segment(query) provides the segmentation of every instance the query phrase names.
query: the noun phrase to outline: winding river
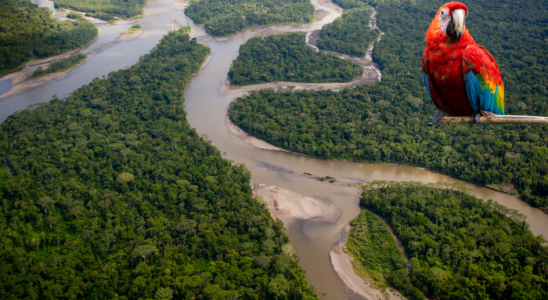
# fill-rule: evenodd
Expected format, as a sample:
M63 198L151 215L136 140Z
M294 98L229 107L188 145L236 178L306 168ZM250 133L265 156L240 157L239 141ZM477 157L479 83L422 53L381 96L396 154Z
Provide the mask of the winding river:
M43 87L0 101L0 121L4 121L10 114L29 105L49 100L54 94L61 98L95 78L136 63L140 56L150 51L169 29L173 19L182 25L191 24L191 36L201 37L203 43L211 48L212 58L192 80L187 90L185 106L190 124L201 134L206 134L213 144L221 150L225 158L244 164L251 172L253 181L265 184L278 186L306 196L319 196L332 202L341 208L342 214L334 224L311 221L284 220L288 235L300 257L300 265L305 269L308 282L314 285L319 293L327 293L321 299L362 299L348 290L332 267L328 253L338 244L342 229L359 214L359 191L354 188L321 182L296 174L307 172L320 176L330 176L364 181L381 180L460 183L471 189L474 195L485 200L492 199L527 216L527 220L534 234L548 236L548 215L530 206L516 197L455 179L445 175L416 167L361 163L318 159L286 152L263 150L246 143L232 133L226 125L227 106L235 95L225 95L219 91L224 84L232 61L237 57L239 47L250 37L265 31L273 32L300 31L309 32L319 29L342 14L342 10L327 0L311 0L316 7L330 13L320 21L301 25L283 25L251 28L238 33L223 41L215 39L205 34L203 27L197 26L168 0L150 0L146 6L144 18L134 22L117 25L96 24L102 28L98 38L82 51L93 56L65 77ZM143 33L133 40L121 42L114 41L122 32L137 23L144 27ZM42 5L50 5L44 0L33 1Z

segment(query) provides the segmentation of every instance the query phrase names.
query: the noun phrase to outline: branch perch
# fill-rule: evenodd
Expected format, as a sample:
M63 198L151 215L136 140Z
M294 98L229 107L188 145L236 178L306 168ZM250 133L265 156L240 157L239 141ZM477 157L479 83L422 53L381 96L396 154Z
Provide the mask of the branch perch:
M548 117L529 116L519 115L497 115L493 116L483 116L479 117L479 124L548 124ZM439 120L438 124L474 124L477 123L473 121L471 116L444 116Z

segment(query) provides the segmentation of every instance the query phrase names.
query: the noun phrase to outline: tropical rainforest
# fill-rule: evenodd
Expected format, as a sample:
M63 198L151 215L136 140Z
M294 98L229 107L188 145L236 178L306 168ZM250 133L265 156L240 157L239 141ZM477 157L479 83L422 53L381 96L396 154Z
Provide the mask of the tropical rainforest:
M107 21L115 21L115 17L130 19L138 18L142 16L144 12L144 6L148 0L92 0L94 1L86 0L54 0L54 4L55 8L68 9L81 12L85 12L87 16L93 17Z
M380 33L377 29L371 29L369 25L372 12L370 8L360 8L351 10L345 10L341 18L336 19L335 21L322 27L320 37L316 42L316 46L321 49L326 50L333 51L359 57L365 56L367 49L372 42L377 39Z
M358 217L351 221L351 230L344 250L349 253L353 258L353 264L355 272L379 290L386 292L386 288L390 286L387 278L391 279L395 276L402 281L398 286L402 293L408 295L408 298L424 299L424 294L412 285L406 274L406 270L407 260L403 253L398 247L388 227L380 217L367 210L363 210Z
M294 32L260 37L254 37L240 47L239 56L233 62L229 72L229 77L232 85L238 86L277 81L308 82L347 82L357 78L363 74L363 68L359 65L348 60L344 60L321 52L316 52L310 47L306 45L306 34L302 32Z
M522 199L535 206L548 207L548 125L469 126L453 125L426 126L435 110L424 84L421 63L425 32L442 1L387 1L371 2L379 10L377 24L385 33L381 42L375 44L373 60L380 63L383 81L337 92L325 91L259 91L232 103L229 110L231 120L247 132L283 148L317 157L358 161L399 163L424 167L446 173L461 179L520 194ZM546 56L548 8L530 0L513 1L505 0L495 3L484 0L471 0L466 3L470 12L465 25L478 43L486 47L497 60L505 82L506 108L508 114L548 116L548 54Z
M360 0L333 0L333 2L337 4L346 10L347 9L351 9L359 7L364 7L368 5L369 4L377 4L372 2L374 1Z
M190 127L184 109L185 87L194 73L198 71L210 49L191 39L182 29L167 34L150 53L142 57L136 65L114 72L76 90L66 99L53 99L14 114L0 125L0 156L4 158L0 167L0 294L3 299L316 299L314 292L308 287L281 222L273 220L264 204L253 198L250 183L250 172L242 165L234 165L222 158L220 152Z
M185 10L185 14L191 18L197 25L204 24L208 33L215 36L228 36L249 27L262 25L296 23L305 23L313 21L314 17L314 7L309 0L201 0L190 1L190 5Z
M51 64L45 69L38 67L35 71L31 77L38 77L43 76L47 74L64 71L72 68L84 61L87 57L87 55L81 53L76 55L57 61Z
M59 21L51 17L51 11L46 8L40 8L28 0L1 0L0 5L0 76L10 72L32 59L41 59L61 54L78 48L92 41L98 34L97 28L92 24L84 20L76 21Z
M484 201L473 196L462 186L441 183L435 184L423 184L412 182L386 182L378 181L365 186L360 204L387 221L401 241L409 258L409 275L401 261L401 256L394 255L391 259L397 270L385 267L382 274L391 284L410 299L424 299L424 294L430 299L548 299L548 250L545 239L541 236L535 237L530 231L523 215L491 201ZM367 225L360 217L352 223L358 225L348 242L357 240L354 235L363 236L361 226ZM371 243L385 244L381 238ZM384 261L380 260L372 263L382 266ZM361 257L360 261L369 262L368 257ZM364 247L361 251L366 255L369 249ZM386 252L385 258L391 258Z

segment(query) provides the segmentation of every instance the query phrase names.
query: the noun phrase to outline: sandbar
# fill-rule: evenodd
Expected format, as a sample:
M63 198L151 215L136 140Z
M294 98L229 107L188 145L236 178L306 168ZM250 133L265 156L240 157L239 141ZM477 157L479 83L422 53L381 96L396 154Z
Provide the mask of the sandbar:
M126 32L130 29L128 29L121 33L115 40L116 41L128 41L133 39L137 37L142 33L144 29L142 28L138 30L131 33Z
M269 207L272 217L276 219L282 217L286 219L305 220L310 220L331 223L335 223L341 215L342 211L338 206L329 201L316 196L314 197L305 196L277 186L256 183L252 183L253 195L262 197Z
M67 70L46 75L39 77L27 77L28 74L35 71L39 67L45 68L58 59L66 58L78 53L81 49L81 48L63 54L40 60L33 60L24 65L22 69L19 71L11 73L0 78L1 80L8 79L13 79L11 89L0 95L0 100L1 100L20 94L45 85L66 75L72 70L79 66L92 56L88 55L86 59L77 65Z

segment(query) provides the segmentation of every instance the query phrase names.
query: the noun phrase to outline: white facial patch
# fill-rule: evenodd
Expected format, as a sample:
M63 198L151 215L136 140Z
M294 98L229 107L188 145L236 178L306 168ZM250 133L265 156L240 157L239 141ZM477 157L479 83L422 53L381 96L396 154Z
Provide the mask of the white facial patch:
M440 30L446 34L447 34L446 30L451 18L449 14L449 9L447 8L445 8L441 10L439 14L439 22Z

